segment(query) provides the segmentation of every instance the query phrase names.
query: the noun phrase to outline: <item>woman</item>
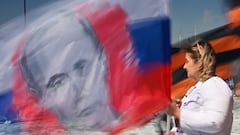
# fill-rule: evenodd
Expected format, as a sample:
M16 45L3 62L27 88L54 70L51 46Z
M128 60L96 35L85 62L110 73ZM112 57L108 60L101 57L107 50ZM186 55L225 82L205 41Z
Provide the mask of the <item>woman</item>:
M186 61L183 68L187 71L187 76L195 80L196 84L190 88L182 100L181 106L179 109L177 102L173 101L166 109L167 114L174 116L175 120L176 128L172 129L171 134L182 135L230 135L231 131L232 124L233 118L232 110L233 104L232 91L225 82L219 77L215 75L216 63L215 54L213 49L209 43L203 40L199 40L188 48L184 49Z

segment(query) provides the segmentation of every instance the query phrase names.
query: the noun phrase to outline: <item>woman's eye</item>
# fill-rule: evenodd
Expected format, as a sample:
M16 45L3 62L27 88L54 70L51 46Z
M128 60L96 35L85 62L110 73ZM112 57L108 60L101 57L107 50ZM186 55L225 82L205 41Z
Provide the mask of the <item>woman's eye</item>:
M49 80L47 84L47 88L55 88L60 86L64 84L64 82L68 75L65 73L58 73L60 74L56 74L52 76Z

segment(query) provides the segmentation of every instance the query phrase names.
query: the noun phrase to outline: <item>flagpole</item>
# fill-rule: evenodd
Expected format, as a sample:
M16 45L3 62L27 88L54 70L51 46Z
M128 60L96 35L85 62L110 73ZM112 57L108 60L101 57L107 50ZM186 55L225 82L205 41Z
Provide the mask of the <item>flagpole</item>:
M26 27L26 0L24 0L24 24Z
M166 135L170 135L170 128L171 116L169 115L167 115L167 120L166 131Z

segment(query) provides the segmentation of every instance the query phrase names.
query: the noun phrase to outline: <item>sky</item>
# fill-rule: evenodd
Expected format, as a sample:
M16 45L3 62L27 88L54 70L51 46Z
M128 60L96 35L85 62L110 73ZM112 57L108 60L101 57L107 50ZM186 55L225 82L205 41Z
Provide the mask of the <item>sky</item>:
M223 0L170 0L170 7L171 29L171 42L174 43L178 41L194 35L199 33L213 29L223 25L227 23L226 12L226 6L223 2ZM0 7L0 25L5 24L12 19L16 17L24 14L24 0L1 0ZM46 5L56 0L26 0L26 7L27 13L36 8L40 6Z
M0 25L7 22L12 19L19 16L24 14L24 0L1 0L0 3ZM26 0L26 10L27 12L32 10L37 7L42 6L49 3L51 1L55 1L53 0Z
M201 33L218 27L223 25L227 23L226 11L227 7L223 0L171 0L170 7L171 26L172 40L173 43L199 33Z

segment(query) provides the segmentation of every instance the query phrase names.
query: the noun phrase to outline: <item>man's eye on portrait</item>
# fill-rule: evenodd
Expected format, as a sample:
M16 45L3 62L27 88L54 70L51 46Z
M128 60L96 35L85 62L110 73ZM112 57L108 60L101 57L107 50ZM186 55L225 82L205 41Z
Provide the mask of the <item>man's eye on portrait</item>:
M87 60L82 59L78 60L75 64L74 63L73 70L76 70L78 74L78 75L82 76L86 75L87 70L86 72L87 68L86 70L87 66Z
M66 73L59 73L54 75L53 75L49 80L47 84L47 88L55 88L60 86L64 84L65 80L68 76Z

